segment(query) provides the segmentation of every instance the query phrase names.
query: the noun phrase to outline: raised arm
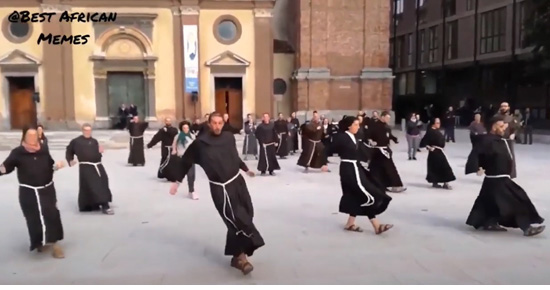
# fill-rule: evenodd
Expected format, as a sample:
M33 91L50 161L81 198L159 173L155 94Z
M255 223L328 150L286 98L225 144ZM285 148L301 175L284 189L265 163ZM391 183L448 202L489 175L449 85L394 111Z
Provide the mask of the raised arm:
M155 134L151 140L147 145L147 148L151 148L153 147L160 142L162 138L163 130L161 129Z
M17 162L16 153L14 153L14 150L12 150L9 155L0 166L0 176L9 174L10 173L14 171L14 170L17 166Z

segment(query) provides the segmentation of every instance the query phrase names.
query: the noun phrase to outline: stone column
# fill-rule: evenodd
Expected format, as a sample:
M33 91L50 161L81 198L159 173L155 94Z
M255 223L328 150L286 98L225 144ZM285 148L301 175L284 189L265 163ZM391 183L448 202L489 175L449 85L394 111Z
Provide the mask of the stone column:
M255 64L255 114L258 116L266 112L275 115L274 108L273 85L273 46L272 23L272 8L267 9L254 9L255 52L254 62Z
M75 119L74 83L73 66L72 45L67 43L62 45L51 45L47 43L41 43L43 50L43 64L42 69L44 88L44 96L41 97L45 104L44 118L49 129L54 129L69 128L74 129L79 127ZM60 13L71 10L69 6L60 5L58 0L48 2L52 4L42 4L40 9L44 12L56 12L58 17L53 17L51 22L46 22L42 23L43 33L46 35L50 34L54 35L72 35L72 27L70 22L59 22L58 19Z
M196 1L195 5L183 6L180 7L180 23L178 32L180 36L179 41L181 48L179 55L182 61L178 63L181 65L181 81L178 85L182 92L180 101L183 106L183 115L188 119L202 116L201 107L201 94L199 90L199 97L197 102L192 101L190 93L185 93L185 61L183 45L185 40L183 34L183 25L197 25L198 28L197 33L197 40L199 40L200 31L199 20L200 7L198 5L198 1ZM199 69L198 81L200 90L201 77L200 79L200 67L201 67L203 58L200 52L200 42L198 43ZM208 96L204 97L208 99Z

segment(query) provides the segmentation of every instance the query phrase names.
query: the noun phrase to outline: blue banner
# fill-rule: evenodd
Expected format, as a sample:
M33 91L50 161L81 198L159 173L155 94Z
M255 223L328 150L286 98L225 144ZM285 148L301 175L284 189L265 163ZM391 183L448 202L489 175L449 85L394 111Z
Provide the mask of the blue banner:
M185 92L190 93L199 91L198 82L198 78L192 77L186 77L185 80Z

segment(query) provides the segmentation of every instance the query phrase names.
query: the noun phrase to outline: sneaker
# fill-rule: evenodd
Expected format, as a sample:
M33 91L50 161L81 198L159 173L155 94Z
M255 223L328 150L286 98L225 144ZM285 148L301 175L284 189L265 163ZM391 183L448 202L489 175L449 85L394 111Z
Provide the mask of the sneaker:
M189 193L189 198L193 200L199 200L199 196L194 192L190 192L192 193Z

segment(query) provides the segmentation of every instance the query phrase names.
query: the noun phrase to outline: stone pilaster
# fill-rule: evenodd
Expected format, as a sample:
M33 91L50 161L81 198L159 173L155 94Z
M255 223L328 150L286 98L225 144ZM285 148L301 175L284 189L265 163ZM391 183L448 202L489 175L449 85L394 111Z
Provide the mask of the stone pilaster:
M182 117L190 119L200 116L202 114L201 109L201 94L199 90L199 97L197 102L192 102L191 94L185 92L185 68L184 45L185 41L183 33L183 25L197 25L198 28L197 35L200 35L199 19L200 9L198 2L194 5L182 6L179 7L178 16L174 16L174 34L175 32L174 40L178 42L175 46L176 48L175 56L177 73L176 74L176 93L178 97L176 104L180 104L177 110L181 112ZM199 71L201 64L201 56L199 48L197 48L199 55ZM200 70L199 72L199 89L200 87ZM197 44L200 48L200 43Z
M41 43L43 50L43 66L44 94L41 98L45 103L45 107L44 118L49 129L78 128L79 126L76 122L75 110L74 89L73 58L71 44L53 45L46 43ZM72 35L72 27L70 22L60 22L56 18L49 22L42 23L43 33L46 35L50 34L54 35ZM42 4L40 9L44 12L56 12L58 17L60 13L71 10L71 6L61 5L58 3Z
M266 112L271 114L275 114L274 109L273 84L273 45L272 22L272 9L254 9L255 53L254 61L255 65L255 114L259 116Z

